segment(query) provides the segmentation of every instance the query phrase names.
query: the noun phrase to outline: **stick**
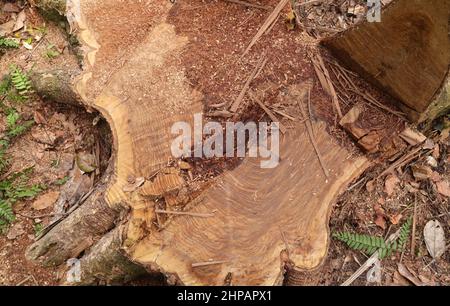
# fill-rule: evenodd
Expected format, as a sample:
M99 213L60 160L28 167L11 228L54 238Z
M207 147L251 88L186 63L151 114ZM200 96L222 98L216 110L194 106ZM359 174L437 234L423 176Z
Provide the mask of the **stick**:
M265 34L272 24L277 18L279 14L284 7L288 2L290 0L281 0L260 28L247 47L241 57L245 56L262 35Z
M247 79L245 84L240 93L236 99L231 106L230 109L231 112L236 112L240 105L245 95L249 88L250 84L255 77L258 72L263 66L267 62L265 59L265 55L263 54L254 69L250 75Z
M415 240L416 226L417 208L417 193L415 193L414 209L413 218L412 230L411 239L411 255L414 259L415 255Z
M262 101L259 100L253 93L249 92L249 94L252 100L253 100L263 109L273 122L277 122L279 124L279 128L282 133L285 134L286 132L286 128L281 123L278 119L272 112L272 111L265 106Z
M254 4L245 1L237 0L224 0L224 1L236 4L239 4L244 6L249 7L266 10L270 10L271 8L270 6L266 6Z
M306 120L304 124L306 126L309 137L319 161L326 178L329 178L329 173L326 167L319 150L316 142L313 135L313 130L312 125L310 120ZM304 110L302 105L300 101L297 100L297 103L300 109L302 115L305 119L308 118L308 117L305 110Z
M342 282L341 286L348 286L352 284L357 278L374 264L379 258L379 250L377 250L360 268L343 283ZM387 242L391 242L398 238L400 234L400 230L397 231L397 232L391 235L387 241Z
M182 215L186 215L196 217L204 217L202 218L214 217L214 213L198 213L186 212L172 211L157 209L154 211L157 213L165 214Z

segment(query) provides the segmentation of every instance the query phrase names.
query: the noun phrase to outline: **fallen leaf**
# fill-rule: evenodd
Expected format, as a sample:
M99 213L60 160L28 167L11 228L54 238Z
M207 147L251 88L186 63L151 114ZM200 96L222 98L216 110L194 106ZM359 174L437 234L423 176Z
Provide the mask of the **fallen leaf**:
M403 217L402 214L396 214L398 215L391 216L389 217L390 221L393 225L397 225L400 221L402 218Z
M435 220L431 220L425 225L424 232L424 236L427 249L430 255L435 259L439 258L445 251L445 235L444 230L441 225L439 221Z
M376 225L383 229L386 229L386 222L385 218L386 216L385 211L381 206L380 204L375 204L374 207L375 212L376 216L375 223Z
M373 266L367 273L366 278L368 283L381 283L381 278L382 274L381 273L381 264L379 260L377 258Z
M51 191L38 197L33 203L32 206L35 210L43 210L53 206L59 197L60 192L55 191Z
M440 181L436 183L437 191L444 196L449 197L450 197L450 187L448 182L446 181Z
M430 178L433 182L438 182L442 181L442 179L439 173L435 171L433 171Z
M395 271L393 277L393 281L394 285L401 286L410 286L411 284L410 282L397 271Z
M400 263L398 265L398 271L400 274L401 275L407 279L412 283L417 286L423 286L425 285L418 277L413 274L411 270L404 265Z
M18 5L14 3L5 3L5 4L2 9L3 12L8 13L16 13L20 12L20 9Z
M7 234L7 238L10 240L13 240L20 236L24 234L25 232L21 224L20 223L16 223L16 224L12 226L9 230Z
M0 36L2 37L7 36L13 32L14 24L15 26L15 21L13 20L11 20L7 22L0 25Z
M43 124L47 122L43 115L38 111L34 111L33 115L35 123L38 124Z
M366 187L367 191L370 193L372 193L375 189L375 187L374 180L370 180L372 181L367 182Z
M81 152L76 155L76 163L78 167L81 171L85 173L89 173L93 172L96 168L94 155L87 153Z
M14 27L13 27L12 31L15 32L23 28L25 24L26 16L25 10L22 10L17 16Z
M388 196L390 196L393 194L396 187L396 186L400 181L398 177L394 175L389 175L386 180L385 183L385 191Z

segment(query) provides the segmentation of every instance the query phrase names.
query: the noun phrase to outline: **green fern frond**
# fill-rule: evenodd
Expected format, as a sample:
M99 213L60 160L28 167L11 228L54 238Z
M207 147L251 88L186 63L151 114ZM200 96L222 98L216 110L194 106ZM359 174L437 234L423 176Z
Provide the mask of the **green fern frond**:
M4 223L10 223L14 221L15 220L15 216L11 205L8 201L0 200L0 220L3 220Z
M27 95L28 94L32 92L32 87L31 82L26 73L24 73L21 69L14 65L10 65L11 74L10 72L11 78L12 84L13 84L19 94L20 95L26 97Z
M400 234L398 240L399 249L403 250L405 247L408 240L410 236L411 229L412 223L412 219L411 217L401 226L400 230Z
M19 48L20 45L16 40L8 38L2 38L4 37L0 38L0 47L7 48Z
M383 258L392 254L392 252L396 250L398 244L394 243L388 243L381 237L372 236L346 232L333 233L333 237L347 244L350 248L354 250L358 250L362 251L368 255L372 255L379 249L379 257Z

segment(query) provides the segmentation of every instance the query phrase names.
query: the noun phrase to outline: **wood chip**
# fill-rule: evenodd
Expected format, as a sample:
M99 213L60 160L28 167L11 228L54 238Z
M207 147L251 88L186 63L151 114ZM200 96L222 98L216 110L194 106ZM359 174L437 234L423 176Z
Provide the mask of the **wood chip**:
M426 136L425 136L421 133L417 131L412 130L412 129L408 127L398 135L409 144L414 146L424 142L427 138Z

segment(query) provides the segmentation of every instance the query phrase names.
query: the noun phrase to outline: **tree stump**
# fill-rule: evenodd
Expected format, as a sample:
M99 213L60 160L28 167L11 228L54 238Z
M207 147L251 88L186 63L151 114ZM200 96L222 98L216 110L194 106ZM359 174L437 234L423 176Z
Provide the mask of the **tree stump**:
M449 96L450 84L449 72L450 58L450 0L394 0L381 12L381 22L364 22L324 41L324 45L331 50L334 55L351 69L358 72L372 83L399 100L399 105L411 120L418 123L431 120L450 111L450 100Z
M172 5L167 0L141 1L82 1L68 1L66 14L77 35L84 53L83 72L73 79L70 86L81 104L99 111L108 121L114 138L112 172L106 179L107 189L99 192L29 248L27 255L29 259L48 265L57 265L88 250L79 262L79 278L70 277L66 282L80 284L123 281L142 274L142 266L148 273L161 272L180 283L191 285L220 285L230 278L233 285L270 285L281 283L286 262L291 267L304 270L316 268L325 258L329 240L328 221L331 207L339 193L371 164L366 158L355 156L342 147L328 134L324 123L312 121L315 140L330 177L325 176L304 123L297 123L282 139L280 145L281 163L275 169L260 169L260 159L245 159L241 165L217 178L198 194L189 194L182 215L176 215L165 227L158 229L153 225L157 214L155 200L146 186L155 182L171 157L172 125L178 121L192 122L194 114L202 111L202 94L189 84L179 60L179 54L189 46L187 38L178 35L166 20ZM290 88L290 99L302 103L307 95L304 86ZM144 186L129 189L130 182L145 177ZM168 188L174 181L159 179L160 189Z

